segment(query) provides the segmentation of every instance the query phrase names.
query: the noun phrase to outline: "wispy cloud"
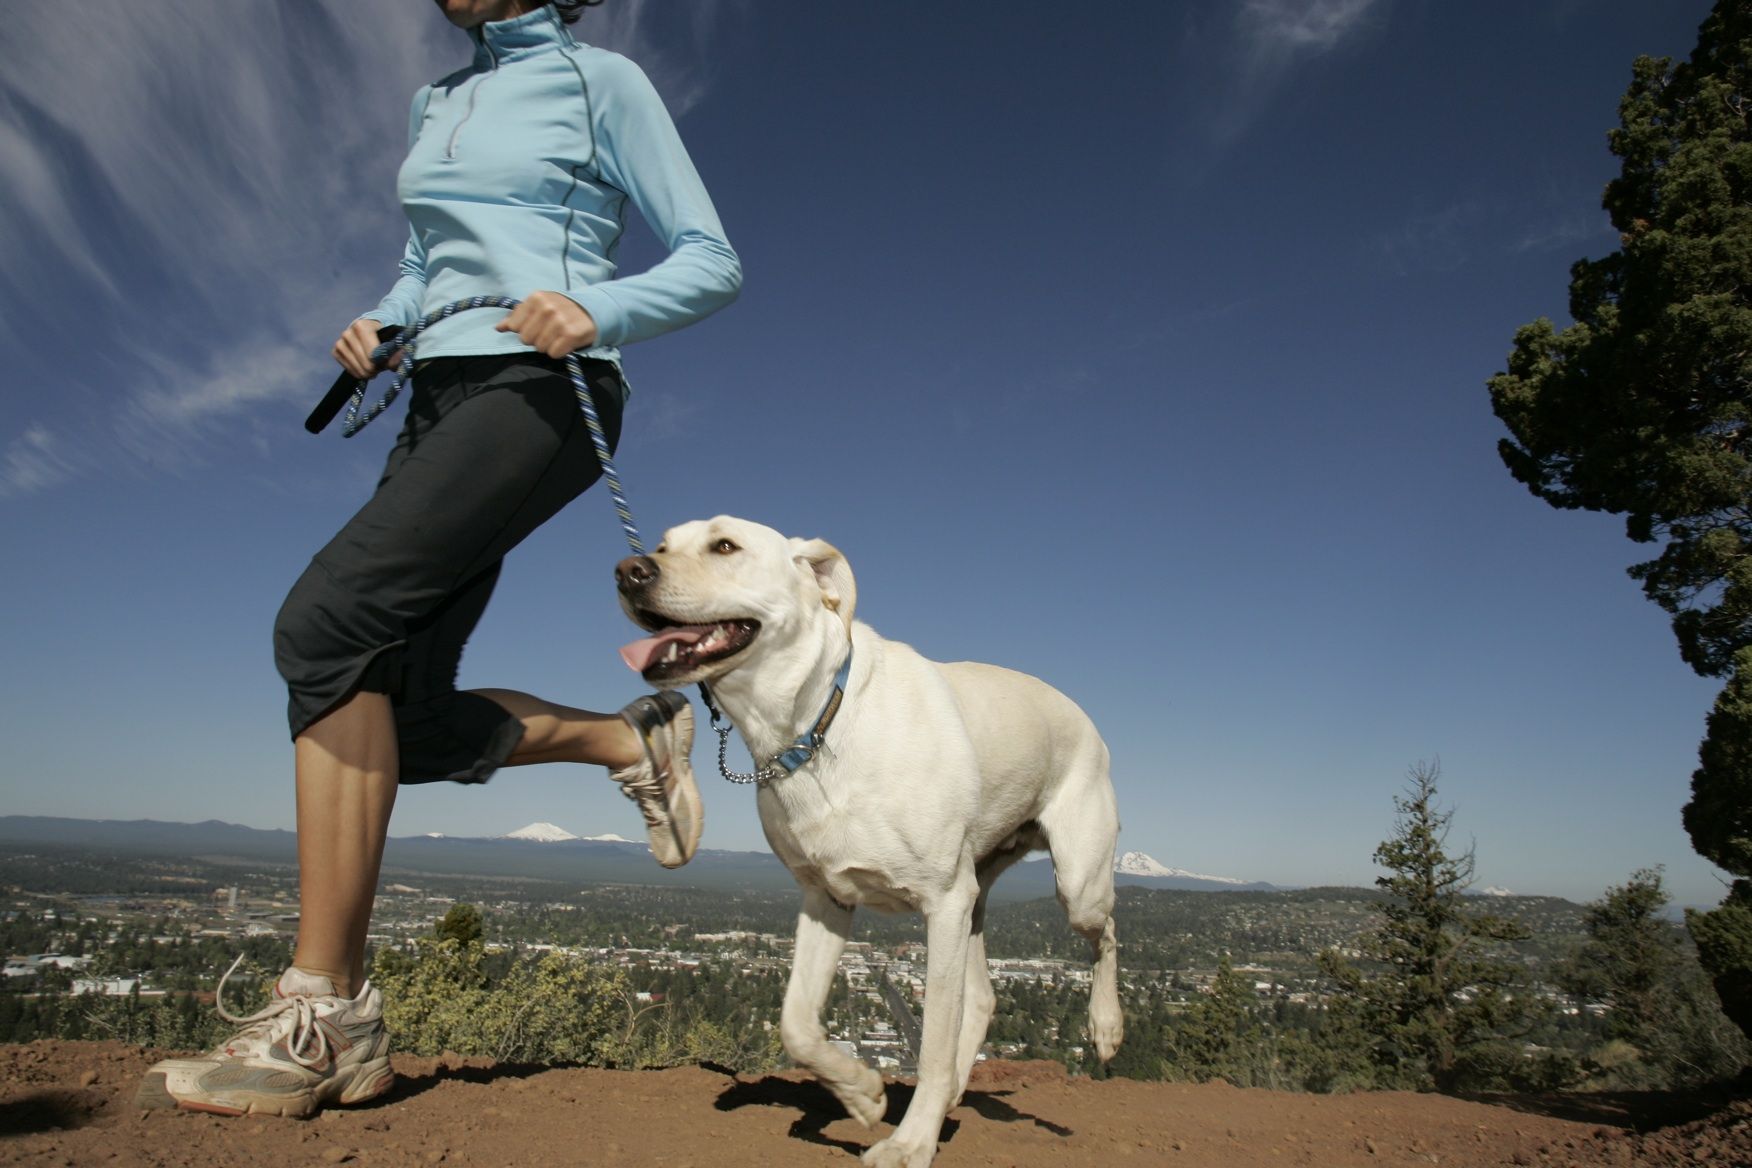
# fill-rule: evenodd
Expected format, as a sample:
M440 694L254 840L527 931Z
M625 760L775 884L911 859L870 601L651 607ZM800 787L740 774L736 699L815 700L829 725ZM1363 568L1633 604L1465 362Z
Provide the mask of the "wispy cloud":
M1256 54L1266 56L1327 51L1344 39L1380 0L1245 0L1237 16L1238 27Z
M149 386L136 392L119 410L115 419L115 442L142 465L177 474L206 462L201 453L216 437L225 437L239 419L261 405L308 397L315 382L311 354L302 347L282 342L264 347L226 345L212 353L198 368L172 367L154 355L144 355L154 374L146 379Z
M1212 134L1220 141L1230 141L1240 136L1290 79L1297 66L1333 50L1375 24L1389 0L1244 0L1234 10L1226 77L1217 94L1220 104L1208 122Z
M714 84L724 28L745 12L751 0L696 0L680 5L670 0L619 0L589 13L578 27L580 38L623 53L639 63L663 97L673 117L680 118L704 100Z
M1468 264L1481 255L1518 254L1576 249L1588 241L1610 237L1610 227L1602 214L1554 213L1550 218L1528 224L1524 200L1508 198L1499 194L1480 193L1429 211L1414 213L1364 239L1364 249L1395 275L1452 271Z
M1539 252L1573 247L1591 239L1611 236L1610 222L1602 212L1591 215L1570 215L1550 221L1527 226L1519 236L1507 248L1513 253Z
M1390 227L1377 232L1368 242L1368 248L1399 276L1421 271L1450 271L1466 265L1478 240L1477 227L1486 210L1477 200L1463 200L1429 212L1415 214Z
M0 459L0 499L30 494L57 484L71 477L76 471L76 461L66 452L65 445L51 430L35 422L9 443Z
M32 427L7 447L4 487L10 497L44 489L122 455L161 468L175 465L209 429L246 425L251 414L291 393L312 393L327 379L327 344L348 320L371 306L392 280L407 228L394 199L395 173L405 147L408 104L417 87L466 61L469 46L430 5L401 0L251 0L245 12L219 14L210 0L87 0L72 20L64 6L28 6L7 14L8 43L19 47L0 76L0 163L11 198L0 224L0 288L13 304L49 299L81 305L78 319L49 319L28 331L9 321L0 343L35 365L63 409L107 414L115 428ZM723 20L746 0L699 0L684 6L629 0L589 11L578 34L638 59L678 117L707 97L714 74L711 48Z
M0 217L0 252L18 256L34 238L50 240L65 262L78 271L105 295L114 296L117 290L98 261L89 235L72 214L64 192L69 184L65 169L41 141L31 139L24 131L17 107L9 103L0 110L0 143L0 168L7 176L8 189L15 202L13 211Z

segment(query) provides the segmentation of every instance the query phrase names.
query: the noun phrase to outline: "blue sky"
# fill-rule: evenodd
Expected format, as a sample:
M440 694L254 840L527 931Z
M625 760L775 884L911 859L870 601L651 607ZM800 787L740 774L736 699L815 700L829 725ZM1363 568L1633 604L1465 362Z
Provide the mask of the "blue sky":
M1678 822L1715 683L1692 676L1624 567L1647 556L1610 516L1554 512L1508 478L1485 388L1524 321L1565 312L1568 265L1616 246L1598 199L1616 166L1604 143L1636 54L1687 56L1707 3L1633 0L1205 0L1175 4L824 4L814 0L608 0L579 34L638 59L666 98L746 266L741 302L701 326L627 350L634 399L619 465L645 530L724 511L837 543L858 573L861 617L936 658L990 660L1045 676L1089 709L1112 746L1127 847L1192 870L1293 884L1368 882L1408 766L1439 758L1458 845L1476 839L1479 882L1588 900L1643 865L1664 864L1678 901L1714 902L1721 888ZM353 440L304 434L300 419L332 378L331 337L389 286L406 232L392 193L413 89L466 59L466 42L423 0L93 1L10 13L8 67L0 78L0 288L0 516L7 629L0 673L0 812L293 825L290 752L268 638L275 609L306 560L369 492L401 412ZM463 679L611 710L639 691L614 652L629 636L609 575L623 548L606 493L588 495L516 552L463 666ZM634 809L593 769L504 770L488 787L404 791L393 833L495 834L545 819L581 834L639 831ZM750 793L719 781L701 731L707 847L763 847ZM656 254L644 237L622 255L636 269Z

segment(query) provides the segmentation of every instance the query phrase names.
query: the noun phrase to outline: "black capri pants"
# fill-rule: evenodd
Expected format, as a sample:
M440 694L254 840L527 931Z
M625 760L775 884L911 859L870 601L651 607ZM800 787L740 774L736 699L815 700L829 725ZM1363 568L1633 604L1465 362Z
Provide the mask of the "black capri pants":
M531 352L503 355L436 358L416 365L407 418L373 496L312 560L279 611L274 633L276 663L289 688L289 721L293 738L359 691L388 694L395 710L402 782L485 782L511 754L522 736L522 724L500 705L454 686L464 644L484 611L506 553L598 479L601 468L564 362ZM586 358L583 370L611 449L618 444L626 389L614 364Z

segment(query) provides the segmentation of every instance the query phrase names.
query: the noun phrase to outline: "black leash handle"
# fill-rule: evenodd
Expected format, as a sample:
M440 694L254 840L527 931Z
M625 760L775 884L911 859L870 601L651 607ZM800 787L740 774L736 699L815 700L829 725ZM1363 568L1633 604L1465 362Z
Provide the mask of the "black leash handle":
M364 383L343 369L331 387L305 420L304 429L313 434L320 433L338 414ZM385 325L376 330L379 345L394 340L403 330L398 326Z

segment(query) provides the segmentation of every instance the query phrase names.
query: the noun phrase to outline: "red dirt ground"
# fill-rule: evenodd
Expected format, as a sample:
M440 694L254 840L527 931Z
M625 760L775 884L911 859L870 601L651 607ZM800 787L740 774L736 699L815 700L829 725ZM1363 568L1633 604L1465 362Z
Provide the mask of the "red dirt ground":
M379 1100L305 1121L137 1111L131 1104L140 1074L160 1053L113 1043L38 1043L0 1047L0 1164L87 1166L357 1165L361 1168L424 1168L431 1165L607 1165L719 1168L847 1165L887 1127L872 1134L844 1116L830 1096L799 1074L736 1076L701 1067L652 1072L502 1066L463 1058L395 1058L399 1084ZM1398 1093L1309 1096L1228 1087L1070 1079L1053 1063L993 1063L981 1065L964 1103L949 1115L936 1163L940 1166L1170 1165L1179 1168L1383 1168L1406 1165L1752 1168L1752 1101L1648 1096L1489 1097L1478 1100ZM911 1095L903 1082L889 1085L890 1122Z

